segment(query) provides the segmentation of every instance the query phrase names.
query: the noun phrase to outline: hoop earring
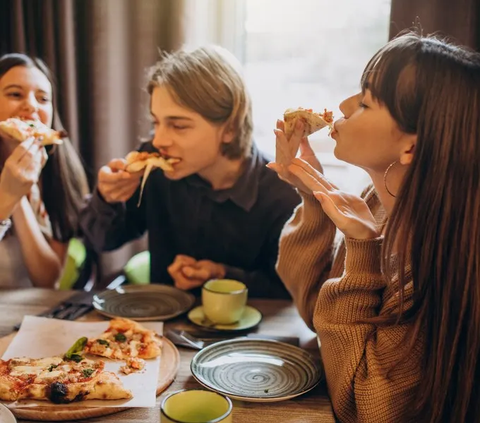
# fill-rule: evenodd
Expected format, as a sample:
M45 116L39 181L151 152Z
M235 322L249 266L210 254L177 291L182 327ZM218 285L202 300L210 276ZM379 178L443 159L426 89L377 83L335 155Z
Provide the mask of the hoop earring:
M384 174L384 186L388 194L394 198L396 198L396 194L395 196L389 189L387 185L387 177L388 173L391 169L397 162L398 161L395 161L389 165L386 170Z

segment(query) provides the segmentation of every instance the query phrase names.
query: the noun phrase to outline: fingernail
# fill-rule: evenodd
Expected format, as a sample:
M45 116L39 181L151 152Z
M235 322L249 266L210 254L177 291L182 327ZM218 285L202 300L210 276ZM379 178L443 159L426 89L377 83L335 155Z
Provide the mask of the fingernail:
M281 124L282 121L280 119L276 119L278 120L276 121L277 125Z
M302 122L299 120L297 120L296 125L296 129L301 129L302 125Z

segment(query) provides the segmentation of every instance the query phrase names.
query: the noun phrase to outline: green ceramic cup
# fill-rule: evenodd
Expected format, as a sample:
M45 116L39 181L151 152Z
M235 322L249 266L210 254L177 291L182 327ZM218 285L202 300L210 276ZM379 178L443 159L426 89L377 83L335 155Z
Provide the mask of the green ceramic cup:
M169 395L162 401L161 408L161 423L232 423L232 403L229 398L214 392L205 390L194 390L183 390L175 392Z
M228 279L213 279L206 282L202 288L202 301L203 311L206 317L212 322L216 324L232 324L238 322L244 312L247 301L248 291L246 285L239 281Z

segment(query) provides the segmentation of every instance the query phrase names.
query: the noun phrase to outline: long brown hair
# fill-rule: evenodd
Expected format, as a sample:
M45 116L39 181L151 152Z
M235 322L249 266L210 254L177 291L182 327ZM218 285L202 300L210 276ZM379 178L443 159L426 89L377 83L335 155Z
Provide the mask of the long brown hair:
M68 138L64 138L64 144L53 149L47 146L49 157L41 174L42 196L48 214L52 224L53 234L56 239L66 242L78 233L78 215L84 197L88 192L88 185L86 175L80 159ZM12 68L18 66L30 68L36 67L45 74L52 86L52 95L53 117L52 127L57 130L64 130L56 106L56 86L53 76L44 62L37 58L32 58L24 54L16 53L3 55L0 59L0 79Z
M395 206L391 214L385 236L383 264L387 277L392 278L390 259L395 248L398 258L400 298L399 313L385 318L382 324L393 324L400 321L411 321L411 329L405 341L411 350L420 331L425 334L426 347L422 378L412 413L415 421L441 422L472 422L480 420L480 167L480 55L476 53L434 37L424 37L409 32L392 40L373 57L365 69L362 79L363 90L368 85L373 97L385 105L401 129L406 133L417 134L414 156L397 196ZM402 292L408 280L405 269L410 266L414 288L413 307L404 310Z

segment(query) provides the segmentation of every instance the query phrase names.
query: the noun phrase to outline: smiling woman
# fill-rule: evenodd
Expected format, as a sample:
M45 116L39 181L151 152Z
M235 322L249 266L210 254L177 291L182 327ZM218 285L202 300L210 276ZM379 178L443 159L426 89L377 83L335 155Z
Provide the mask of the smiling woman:
M63 128L55 107L55 92L50 73L42 61L20 54L9 54L0 58L0 121L12 123L18 118L17 124L26 123L28 127L35 127L29 138L22 142L4 135L0 138L0 222L10 218L13 224L0 244L0 286L18 287L23 286L53 286L61 274L69 239L77 234L78 213L83 196L89 191L84 171L78 156L67 138L63 139L60 145L44 146L45 134L63 133Z

